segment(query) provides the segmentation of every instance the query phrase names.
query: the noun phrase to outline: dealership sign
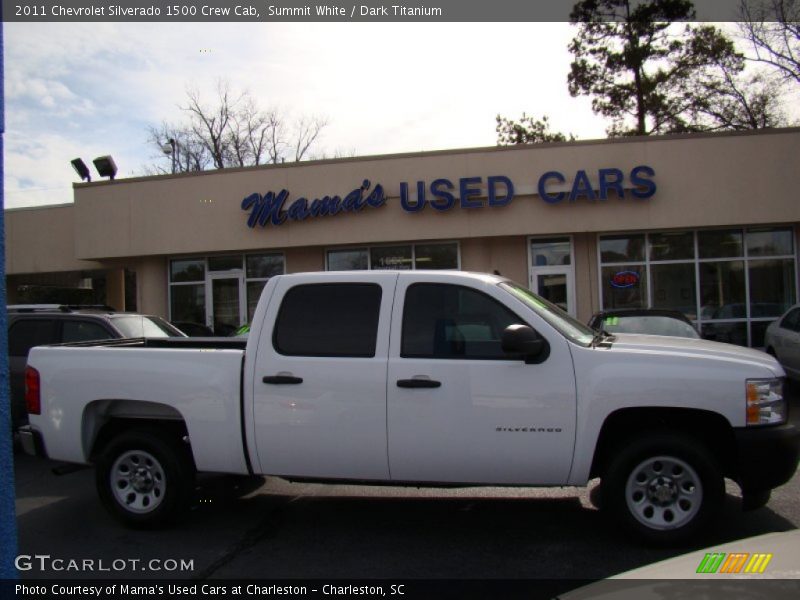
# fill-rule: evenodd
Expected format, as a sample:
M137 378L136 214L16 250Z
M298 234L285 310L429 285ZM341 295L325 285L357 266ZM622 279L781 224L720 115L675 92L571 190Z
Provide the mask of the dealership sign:
M241 209L250 212L246 223L250 228L282 225L287 221L301 221L314 218L381 207L388 201L382 184L373 185L366 178L361 185L342 197L337 195L310 200L304 196L291 200L289 190L269 191L265 194L253 193L241 200ZM560 171L548 171L538 178L536 193L545 203L553 205L566 202L607 200L614 197L621 199L629 197L639 200L649 199L656 193L655 172L650 166L640 165L626 173L616 168L599 169L590 177L586 170L579 170L569 179ZM465 177L456 181L445 178L437 178L430 182L418 181L413 187L404 181L399 184L399 199L402 210L411 213L421 212L429 206L435 211L447 211L457 206L464 209L507 207L515 197L515 185L509 177L502 175L485 177Z

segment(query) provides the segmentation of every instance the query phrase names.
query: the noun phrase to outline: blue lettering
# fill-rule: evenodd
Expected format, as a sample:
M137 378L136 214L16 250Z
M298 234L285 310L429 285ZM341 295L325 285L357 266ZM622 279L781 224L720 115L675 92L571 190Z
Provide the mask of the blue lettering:
M242 210L248 210L252 209L247 221L247 226L253 229L258 222L259 214L263 204L263 199L261 195L257 193L253 193L242 200L241 206Z
M514 187L512 182L507 176L490 176L487 181L488 185L488 202L489 206L504 206L509 204L512 200L514 196ZM497 184L501 184L505 186L506 190L506 195L502 198L498 198L497 193Z
M307 199L301 197L292 203L287 212L288 218L292 220L299 221L305 220L310 215L307 204Z
M608 199L608 192L611 190L615 191L620 200L624 198L623 180L624 176L621 170L615 168L599 169L599 196L602 201Z
M635 186L631 191L634 197L641 199L647 199L653 196L656 191L656 186L655 182L648 178L641 177L640 174L644 174L648 177L655 177L655 172L650 166L638 166L632 169L630 177L631 183Z
M569 198L570 202L573 202L581 196L585 196L590 200L595 200L595 194L587 175L584 170L579 170L576 175Z
M461 208L483 208L483 203L479 200L470 200L471 197L480 196L480 189L476 188L470 188L469 186L473 184L480 184L483 180L479 177L472 177L470 178L461 178L459 182L460 194L460 202Z
M427 202L425 198L425 184L421 181L417 181L417 199L416 203L412 205L409 200L408 193L408 185L405 181L400 183L400 201L402 209L408 212L417 212L423 210Z
M567 194L564 191L553 194L547 192L546 187L547 181L552 178L561 184L565 183L565 178L560 172L554 171L549 171L541 176L538 182L538 195L546 202L552 204L563 201Z
M288 195L288 191L284 189L276 195L272 192L268 192L263 198L263 204L259 218L259 224L263 227L270 222L274 225L280 225L286 221L287 216L282 210L283 205Z
M345 211L355 212L364 206L361 203L362 193L362 189L360 188L350 192L342 201L342 210Z
M454 185L447 179L437 179L431 184L430 189L431 193L437 200L430 200L430 205L435 209L441 211L451 210L455 203L455 198L453 194L448 191L442 189L444 186L448 190L454 190Z
M366 200L366 204L372 207L377 208L383 206L387 200L382 185L377 184ZM365 190L369 188L370 184L369 180L364 180L363 185Z

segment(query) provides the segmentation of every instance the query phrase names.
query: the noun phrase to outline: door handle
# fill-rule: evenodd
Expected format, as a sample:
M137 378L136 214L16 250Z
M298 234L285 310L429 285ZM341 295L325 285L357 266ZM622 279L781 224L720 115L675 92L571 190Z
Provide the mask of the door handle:
M304 381L302 378L289 375L276 375L272 376L264 376L261 381L266 384L274 384L278 385L291 384L300 384Z
M406 379L396 380L397 387L404 388L418 389L421 388L437 388L441 387L441 382L429 379L413 378L411 379Z

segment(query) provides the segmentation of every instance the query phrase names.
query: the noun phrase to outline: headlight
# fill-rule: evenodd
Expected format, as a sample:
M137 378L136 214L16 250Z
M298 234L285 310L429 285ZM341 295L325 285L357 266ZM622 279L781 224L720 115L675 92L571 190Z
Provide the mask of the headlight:
M751 379L746 381L746 401L747 425L769 425L785 423L787 419L787 404L783 395L783 379Z

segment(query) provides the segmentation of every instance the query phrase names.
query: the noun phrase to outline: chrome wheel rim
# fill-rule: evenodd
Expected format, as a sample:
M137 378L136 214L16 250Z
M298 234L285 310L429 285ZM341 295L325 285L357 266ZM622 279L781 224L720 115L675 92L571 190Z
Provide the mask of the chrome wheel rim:
M633 516L642 524L651 529L664 530L674 530L686 525L696 516L701 507L703 496L703 488L697 472L685 461L672 456L659 456L646 459L634 468L628 478L625 490L627 507Z
M166 479L163 467L155 457L147 452L139 450L130 450L119 456L112 466L110 477L110 483L112 492L116 501L127 510L134 513L141 514L152 512L162 503L166 489Z

